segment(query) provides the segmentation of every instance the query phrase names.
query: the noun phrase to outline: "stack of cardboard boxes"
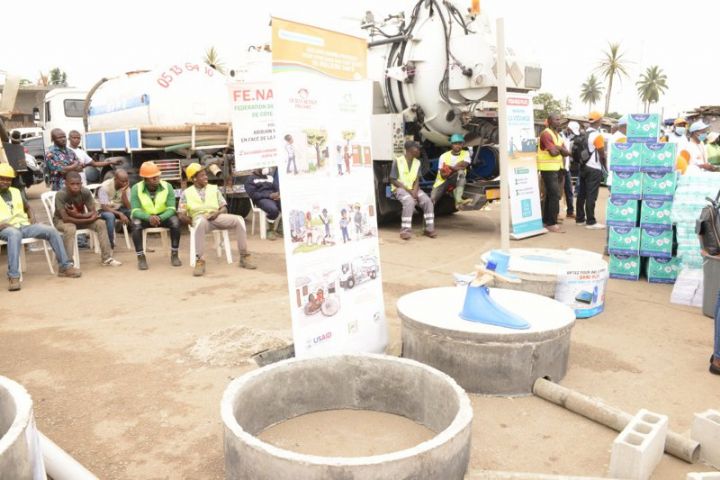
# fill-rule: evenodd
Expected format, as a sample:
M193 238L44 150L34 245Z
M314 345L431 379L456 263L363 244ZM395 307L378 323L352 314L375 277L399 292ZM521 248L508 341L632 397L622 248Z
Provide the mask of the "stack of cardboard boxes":
M628 115L627 137L629 142L612 144L610 165L612 178L611 196L608 203L606 219L609 229L608 248L610 255L609 269L611 278L638 280L644 267L649 282L674 283L680 266L678 259L673 257L673 228L670 214L676 184L675 163L675 144L658 142L658 136L660 120L657 114Z

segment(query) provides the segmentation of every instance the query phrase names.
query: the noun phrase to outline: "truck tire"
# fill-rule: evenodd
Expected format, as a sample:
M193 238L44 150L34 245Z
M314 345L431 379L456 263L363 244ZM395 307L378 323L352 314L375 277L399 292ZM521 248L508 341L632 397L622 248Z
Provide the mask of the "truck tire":
M454 198L450 195L445 194L441 197L435 205L434 210L435 215L450 215L456 212L457 210L455 206Z
M355 281L352 277L348 279L346 283L348 289L352 289L355 285Z
M372 271L371 273L370 271L370 278L374 280L377 276L377 272L376 271Z

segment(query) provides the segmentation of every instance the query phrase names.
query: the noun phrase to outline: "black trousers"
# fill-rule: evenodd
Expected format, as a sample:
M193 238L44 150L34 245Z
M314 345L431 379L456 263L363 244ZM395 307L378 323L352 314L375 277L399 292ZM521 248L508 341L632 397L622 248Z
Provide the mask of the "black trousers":
M587 225L592 225L597 223L595 215L595 208L601 183L603 178L602 170L585 166L580 170L580 175L583 184L583 188L579 189L577 203L576 221L581 222L586 221Z
M180 222L177 216L174 215L161 222L160 227L164 227L170 229L171 247L173 250L177 250L179 247L181 232ZM152 228L149 222L136 219L133 219L133 226L132 237L136 253L143 253L142 231L146 228Z
M560 207L560 200L561 196L559 170L557 171L541 171L541 176L544 186L545 194L543 206L543 223L548 226L556 225Z

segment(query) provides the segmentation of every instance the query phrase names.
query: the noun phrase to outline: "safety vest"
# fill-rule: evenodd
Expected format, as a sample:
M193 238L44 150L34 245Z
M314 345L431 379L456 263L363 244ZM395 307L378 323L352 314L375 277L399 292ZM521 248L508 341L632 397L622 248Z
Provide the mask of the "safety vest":
M411 167L409 169L405 155L396 157L396 162L398 170L398 181L403 185L406 190L411 190L417 178L421 163L418 159L413 159ZM393 184L390 189L395 192L396 188Z
M447 165L451 167L455 166L457 163L464 162L469 163L469 152L466 150L461 150L459 155L453 155L451 151L446 152L440 156L438 164L438 171L435 182L432 188L436 188L444 183L447 180L443 178L440 173L442 165Z
M158 189L153 204L153 200L147 192L146 186L144 181L140 182L137 190L138 198L142 206L143 211L151 215L158 215L164 212L167 208L167 198L169 193L169 189L172 188L166 181L161 180L159 186L163 189Z
M537 167L539 171L557 171L563 168L563 157L560 153L553 157L548 150L542 150L540 142L538 142L537 157ZM547 127L542 133L549 132L554 144L561 148L564 144L560 136Z
M194 185L186 189L184 193L188 213L192 219L193 218L198 215L214 212L219 209L218 194L218 187L215 185L207 184L205 188L205 197L203 201Z
M30 224L29 219L24 209L24 205L20 191L16 188L10 187L9 190L11 194L11 201L12 207L8 206L4 199L0 197L0 223L7 223L16 228Z

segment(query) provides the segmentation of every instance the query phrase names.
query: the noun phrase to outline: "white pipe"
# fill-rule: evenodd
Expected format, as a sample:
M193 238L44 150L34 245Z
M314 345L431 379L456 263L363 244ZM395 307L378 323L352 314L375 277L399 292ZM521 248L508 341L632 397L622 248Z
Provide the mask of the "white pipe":
M499 136L500 175L501 181L500 189L501 229L501 249L506 250L510 248L510 201L508 177L509 173L508 147L507 102L506 77L505 43L504 24L504 18L498 18L496 23L497 43L497 65L498 87L498 114Z
M47 475L54 480L98 480L98 478L52 441L39 431L38 432L43 458Z

